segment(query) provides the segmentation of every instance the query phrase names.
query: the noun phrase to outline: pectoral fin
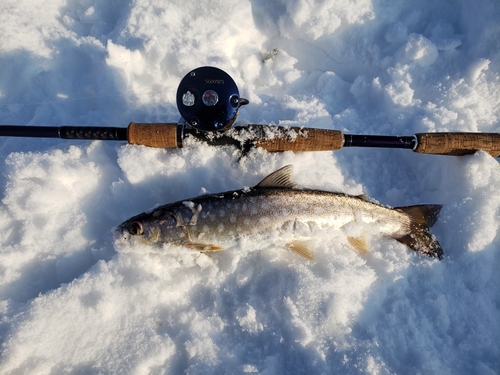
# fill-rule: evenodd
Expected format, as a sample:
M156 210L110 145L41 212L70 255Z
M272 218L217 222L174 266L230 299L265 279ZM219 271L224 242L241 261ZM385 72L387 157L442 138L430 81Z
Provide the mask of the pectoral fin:
M220 246L212 244L211 244L187 242L182 245L189 247L190 247L203 252L204 251L217 251L224 250L224 248Z
M308 260L314 260L315 258L312 250L310 249L309 244L307 241L294 240L294 241L287 243L285 246L292 251L297 254Z

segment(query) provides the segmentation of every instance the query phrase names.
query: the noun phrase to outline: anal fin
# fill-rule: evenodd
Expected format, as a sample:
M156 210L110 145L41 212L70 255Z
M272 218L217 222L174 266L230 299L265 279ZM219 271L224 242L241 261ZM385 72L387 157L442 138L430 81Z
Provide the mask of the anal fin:
M368 243L365 237L363 236L358 237L354 237L348 236L347 239L350 245L356 249L359 253L364 255L368 253L369 251L368 247Z
M286 243L286 245L285 246L293 252L299 255L308 260L314 260L315 258L312 250L310 249L308 241L298 240L293 240L293 241Z

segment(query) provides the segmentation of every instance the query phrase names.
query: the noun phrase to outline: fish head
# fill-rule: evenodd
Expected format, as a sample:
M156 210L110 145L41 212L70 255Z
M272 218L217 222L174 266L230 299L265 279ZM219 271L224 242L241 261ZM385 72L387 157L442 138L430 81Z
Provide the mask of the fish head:
M127 220L121 224L116 228L114 233L115 241L118 245L159 245L170 242L175 243L183 235L182 230L177 224L177 220L172 215L165 215L160 218L154 218L151 214L143 213Z

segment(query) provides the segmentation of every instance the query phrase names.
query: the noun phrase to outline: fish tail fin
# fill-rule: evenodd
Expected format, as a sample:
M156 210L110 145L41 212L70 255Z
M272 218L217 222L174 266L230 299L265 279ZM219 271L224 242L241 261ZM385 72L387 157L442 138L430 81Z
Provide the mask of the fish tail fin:
M410 219L409 233L398 237L394 237L394 239L404 244L413 250L431 257L435 257L441 260L443 257L443 250L435 236L430 233L429 228L433 226L436 221L442 206L443 205L416 205L414 206L398 207L396 209L407 214Z

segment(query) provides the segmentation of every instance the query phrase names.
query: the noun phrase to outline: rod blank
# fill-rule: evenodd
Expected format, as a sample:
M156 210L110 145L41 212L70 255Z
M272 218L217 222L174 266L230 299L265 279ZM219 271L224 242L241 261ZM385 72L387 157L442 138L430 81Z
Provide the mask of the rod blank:
M127 141L127 128L109 127L91 127L69 126L54 127L36 126L4 125L0 125L0 136L25 137L50 138L75 139L98 140L118 140Z
M183 124L169 123L139 123L131 122L127 128L109 127L86 127L70 126L52 127L34 126L0 125L0 136L60 138L67 139L127 141L132 144L161 148L181 148L186 138L191 137L211 145L233 145L243 149L259 147L271 152L292 151L296 152L315 151L329 151L338 150L344 147L373 147L411 149L417 153L447 155L462 155L471 154L479 150L485 151L494 157L500 156L500 133L419 133L413 136L351 135L335 130L261 125L238 126L223 131L203 132Z
M416 144L416 138L413 136L388 136L366 135L353 135L345 134L344 136L345 140L344 147L370 147L393 148L414 149Z

